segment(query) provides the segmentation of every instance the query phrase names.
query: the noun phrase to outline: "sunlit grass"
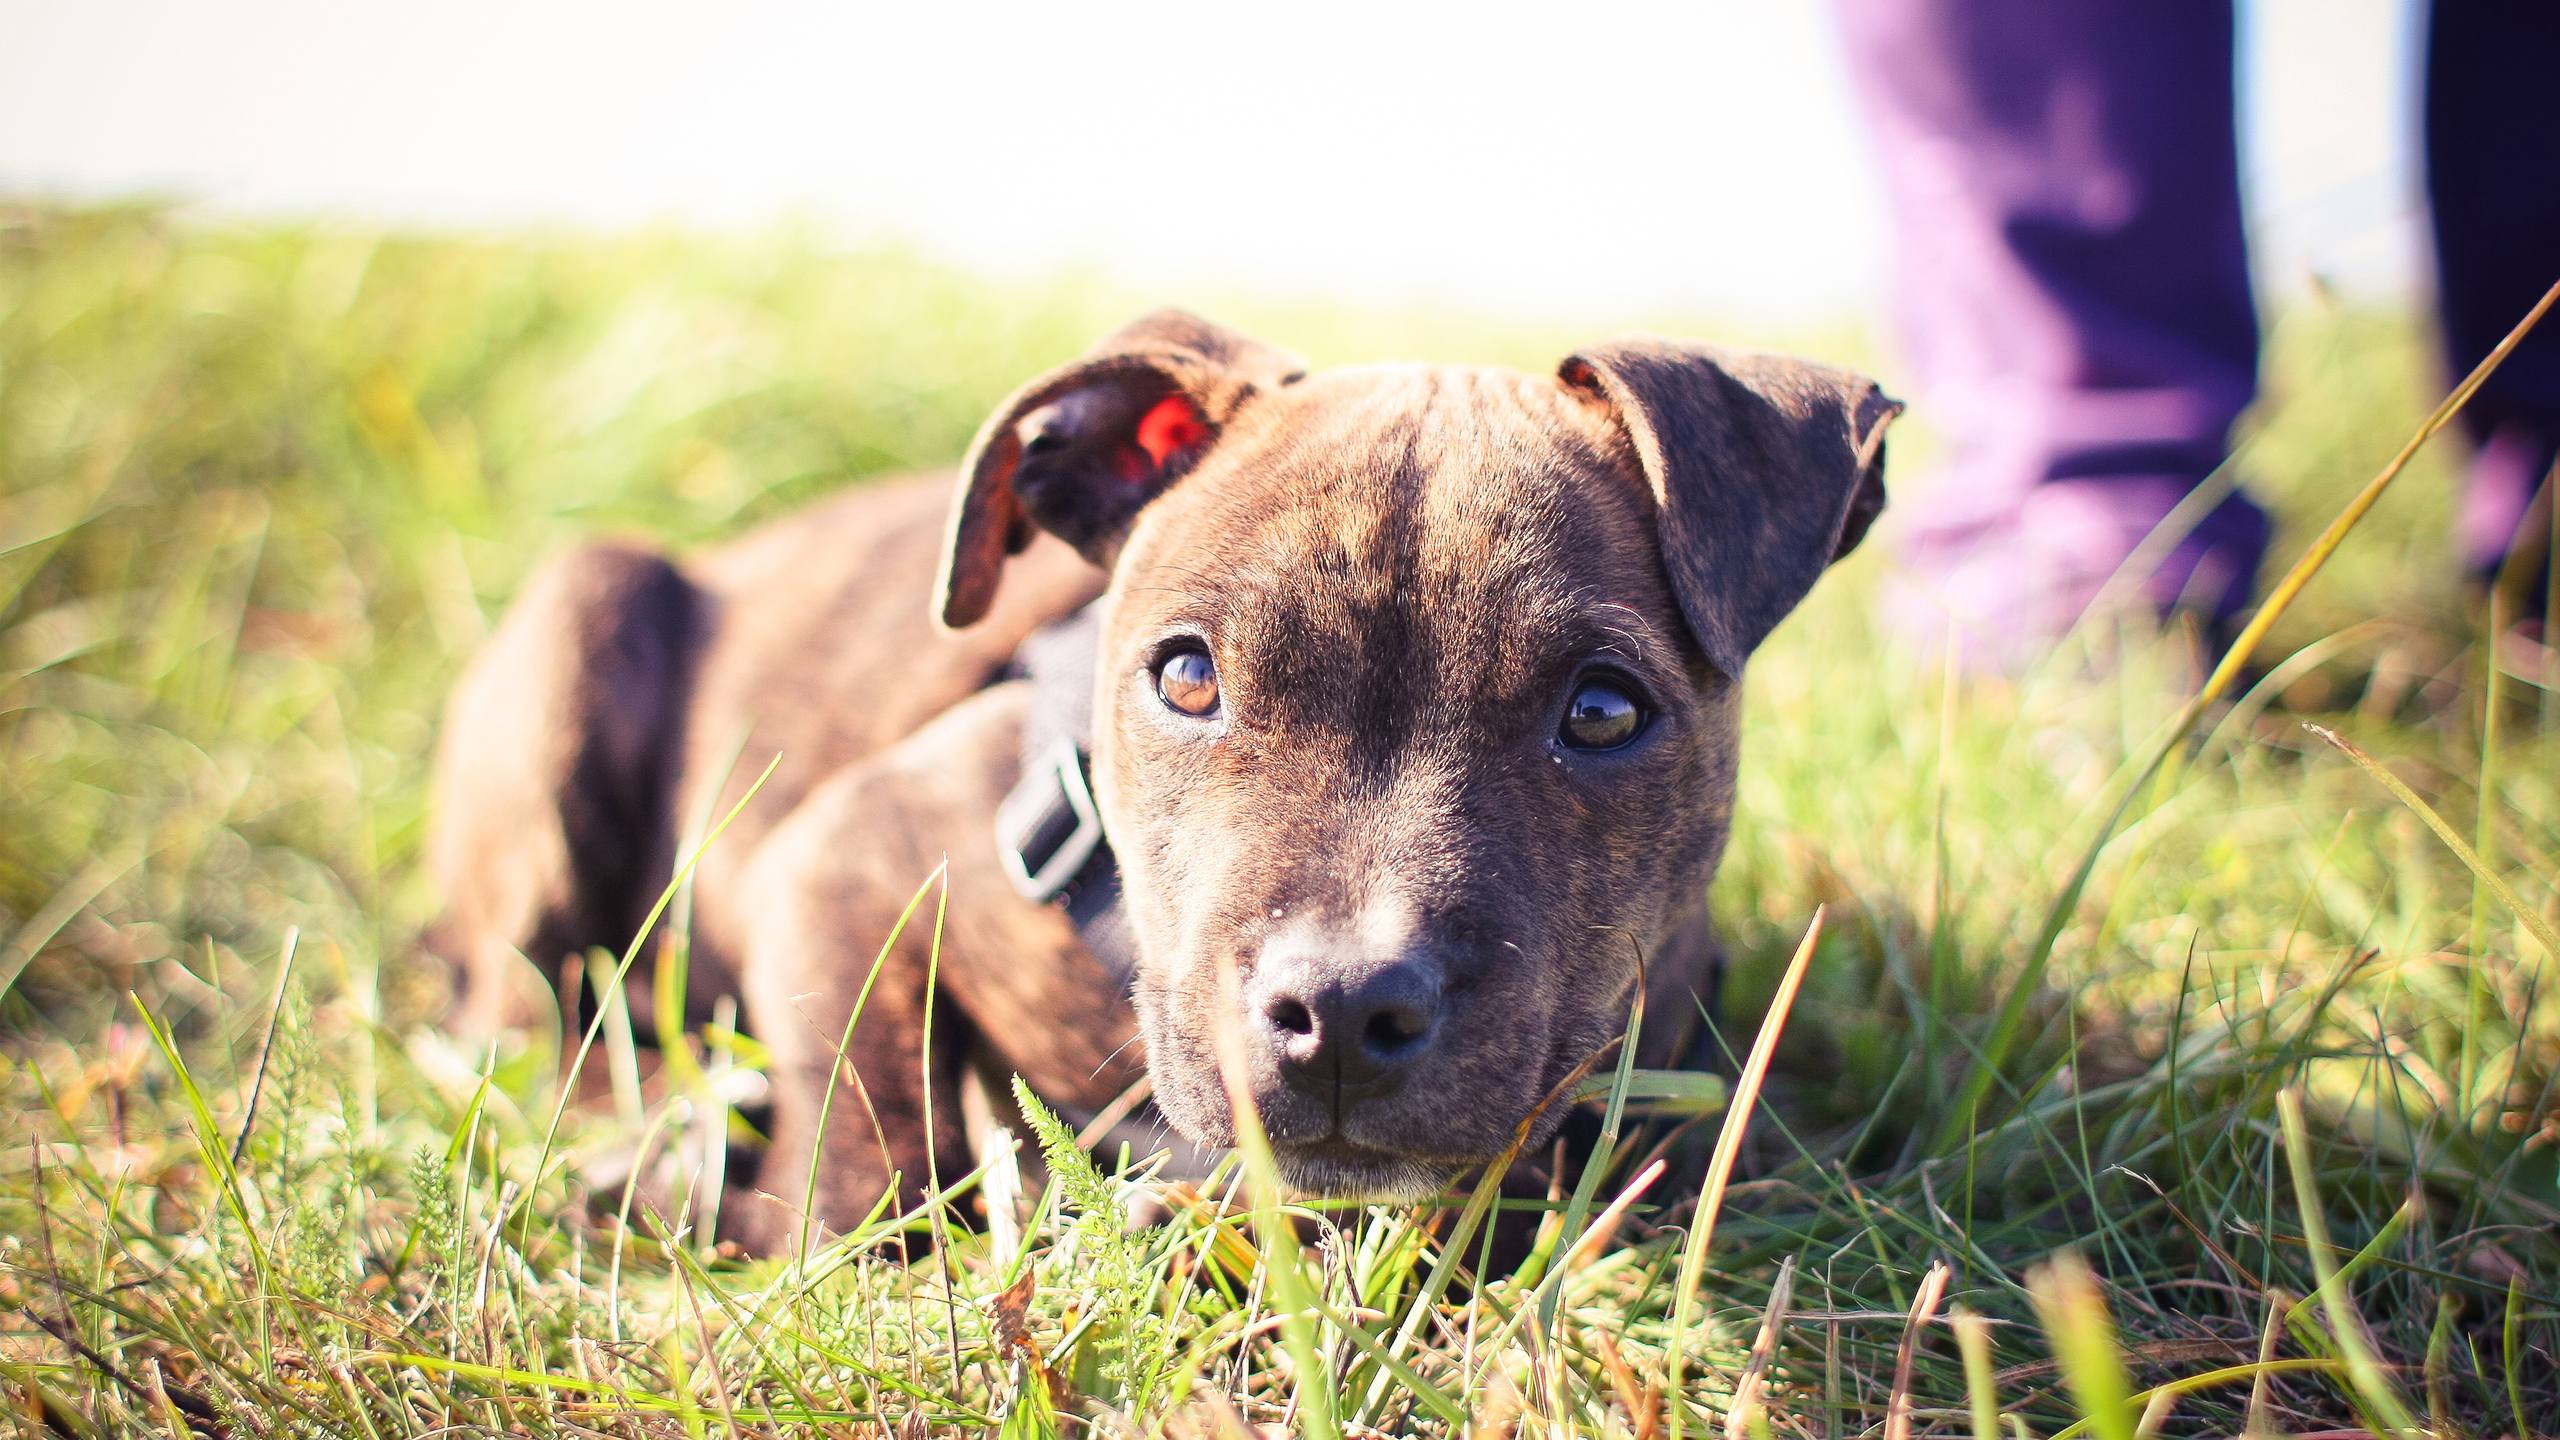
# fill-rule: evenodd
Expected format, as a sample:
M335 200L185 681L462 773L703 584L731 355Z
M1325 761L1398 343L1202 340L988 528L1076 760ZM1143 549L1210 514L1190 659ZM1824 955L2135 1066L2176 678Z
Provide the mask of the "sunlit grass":
M469 1050L436 1031L445 978L413 946L432 905L414 865L433 708L459 660L543 549L597 527L709 538L869 473L946 463L998 395L1156 297L988 285L901 256L832 254L813 241L562 240L531 244L189 227L156 215L40 213L0 220L0 1255L0 1410L22 1434L860 1433L873 1428L1686 1434L2530 1433L2560 1411L2559 1015L2545 992L2560 850L2560 764L2529 664L2504 677L2499 726L2485 726L2488 665L2440 548L2452 457L2421 451L2174 757L2168 786L2135 785L2201 676L2177 642L2096 633L2017 684L1950 679L1871 620L1873 557L1855 559L1754 663L1737 835L1716 895L1735 960L1724 1037L1737 1068L1823 906L1755 1105L1603 1061L1589 1087L1611 1138L1554 1198L1525 1261L1488 1273L1489 1190L1404 1212L1284 1210L1234 1161L1203 1186L1157 1184L1140 1156L1081 1159L1058 1130L943 1163L947 1212L883 1213L782 1260L746 1261L706 1245L682 1194L587 1179L631 1149L726 1155L736 1127L717 1079L757 1060L751 1041L698 1031L656 1085L563 1106L557 1033ZM2242 476L2284 510L2288 562L2409 437L2442 390L2411 333L2362 315L2283 316ZM1545 366L1579 340L1450 318L1243 305L1222 314L1328 361L1415 352ZM920 875L919 926L946 900ZM587 1065L614 1068L613 1020Z

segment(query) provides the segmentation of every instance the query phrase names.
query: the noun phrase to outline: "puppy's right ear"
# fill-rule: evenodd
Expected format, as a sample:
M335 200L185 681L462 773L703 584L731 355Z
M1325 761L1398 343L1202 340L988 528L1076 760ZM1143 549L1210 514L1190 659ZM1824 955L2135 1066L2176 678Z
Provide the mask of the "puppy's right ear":
M1153 312L1107 337L1081 359L1030 382L1006 401L982 428L964 460L936 592L940 623L958 629L983 618L992 603L1005 558L1028 545L1034 526L1060 536L1098 566L1109 568L1139 511L1195 464L1255 393L1292 383L1305 373L1299 358L1178 310Z
M1884 431L1903 407L1863 376L1791 358L1646 337L1634 337L1587 348L1565 359L1559 374L1566 385L1615 411L1657 500L1662 558L1676 598L1704 657L1728 679L1739 679L1746 657L1805 596L1827 566L1855 549L1884 505Z

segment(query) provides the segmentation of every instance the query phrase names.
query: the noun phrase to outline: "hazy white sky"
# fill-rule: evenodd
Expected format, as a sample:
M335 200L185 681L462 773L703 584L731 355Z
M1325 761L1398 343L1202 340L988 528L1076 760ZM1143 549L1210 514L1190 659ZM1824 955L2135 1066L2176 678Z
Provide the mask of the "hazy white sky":
M151 190L246 213L349 214L436 222L752 225L795 214L904 235L965 264L1011 272L1086 265L1141 286L1228 286L1347 299L1418 299L1540 315L1703 309L1780 322L1851 313L1881 293L1889 234L1820 0L1639 5L1429 6L1323 0L1290 6L862 3L562 4L528 0L0 0L0 193L113 197ZM2242 0L2248 155L2265 277L2291 289L2316 270L2363 289L2404 285L2415 267L2408 0Z

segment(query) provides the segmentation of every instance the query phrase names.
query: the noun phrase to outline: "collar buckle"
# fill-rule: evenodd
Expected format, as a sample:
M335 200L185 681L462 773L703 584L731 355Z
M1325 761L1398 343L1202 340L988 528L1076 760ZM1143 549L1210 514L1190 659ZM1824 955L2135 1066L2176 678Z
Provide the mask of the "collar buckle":
M996 809L995 834L999 859L1016 891L1034 902L1051 903L1066 894L1103 843L1103 829L1079 750L1072 739L1062 737L1043 750Z

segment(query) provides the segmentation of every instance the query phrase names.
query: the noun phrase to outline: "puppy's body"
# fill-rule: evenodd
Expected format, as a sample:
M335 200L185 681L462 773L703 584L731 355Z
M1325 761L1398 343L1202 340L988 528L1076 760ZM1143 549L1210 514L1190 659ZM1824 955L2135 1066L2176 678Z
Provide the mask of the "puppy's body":
M783 758L697 872L692 1004L734 991L773 1059L773 1148L740 1228L767 1247L793 1234L813 1152L820 1221L858 1219L894 1173L912 1193L959 1113L951 1087L967 1062L1018 1072L1057 1104L1096 1107L1150 1071L1166 1117L1198 1141L1229 1143L1233 1090L1248 1090L1294 1183L1310 1191L1379 1196L1424 1191L1559 1118L1539 1102L1619 1032L1638 975L1650 986L1645 1063L1672 1059L1712 957L1703 892L1728 832L1740 661L1881 504L1875 437L1893 407L1854 376L1652 343L1585 352L1558 379L1487 370L1380 367L1304 378L1290 357L1184 316L1154 316L1016 395L973 446L948 532L941 484L897 484L846 495L681 566L627 547L576 551L538 576L456 693L439 761L435 857L480 1023L504 1021L514 960L625 942L670 873L680 834L729 808L777 751ZM1024 636L1103 594L1091 770L1141 953L1132 985L1087 953L1062 910L1017 896L999 863L990 817L1019 776L1028 685L1004 677ZM847 1053L861 1084L827 1106L833 1057L872 960L921 880L948 857L951 885L930 1076L922 1044L931 924L912 924L884 966ZM1588 727L1643 709L1630 739L1593 749ZM939 585L944 626L916 601Z
M1125 1005L1083 955L1059 912L1021 900L1003 879L985 819L1019 773L1025 685L1001 678L1023 636L1091 600L1104 577L1058 542L1036 544L1017 563L1028 580L968 632L936 626L927 607L949 503L950 478L936 475L850 491L682 563L618 542L582 546L547 563L531 579L454 694L439 747L431 860L448 900L441 941L464 966L463 1028L484 1032L527 1017L537 977L523 963L627 944L670 879L680 844L735 809L735 819L697 863L689 931L688 1009L699 1017L723 994L739 995L776 1058L777 1156L806 1154L812 1126L799 1092L823 1080L851 999L834 981L860 982L912 893L948 855L955 894L941 966L944 985L975 1002L937 1017L943 1055L1012 1067L1065 1104L1098 1108L1144 1072ZM911 943L885 969L855 1055L909 1053L909 1063L860 1066L886 1141L851 1096L828 1124L856 1162L829 1174L821 1211L858 1217L893 1168L915 1189L923 1175L921 1112L919 1047L872 1036L922 1034L923 956ZM736 1224L767 1244L791 1232L790 1217L750 1208ZM1011 1044L972 1057L972 1012L984 1011ZM651 991L643 964L631 992L645 1025ZM765 1188L799 1197L774 1166ZM941 1096L945 1130L960 1107Z
M728 813L777 754L773 772L701 863L693 940L702 998L733 992L742 921L733 880L750 852L824 779L891 746L995 681L1025 633L1098 594L1101 578L1063 546L1045 544L1023 558L1029 581L981 626L960 633L936 626L916 597L932 585L950 480L925 476L850 491L679 564L641 546L599 542L554 559L534 575L452 700L439 754L435 864L446 885L453 929L508 952L531 911L564 908L581 938L528 934L542 958L635 930L668 877L679 830ZM518 995L496 983L475 986L472 1005L504 1007ZM563 831L559 855L533 843ZM513 1018L474 1008L474 1022Z

